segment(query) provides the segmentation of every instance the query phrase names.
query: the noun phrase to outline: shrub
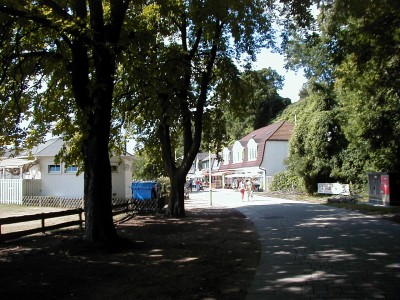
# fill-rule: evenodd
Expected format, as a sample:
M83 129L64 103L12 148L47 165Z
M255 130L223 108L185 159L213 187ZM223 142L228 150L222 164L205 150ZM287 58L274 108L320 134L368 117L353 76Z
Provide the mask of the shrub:
M276 191L290 193L296 193L301 194L306 193L306 189L302 178L290 172L286 171L287 172L278 173L274 176L270 186L270 190L272 191Z

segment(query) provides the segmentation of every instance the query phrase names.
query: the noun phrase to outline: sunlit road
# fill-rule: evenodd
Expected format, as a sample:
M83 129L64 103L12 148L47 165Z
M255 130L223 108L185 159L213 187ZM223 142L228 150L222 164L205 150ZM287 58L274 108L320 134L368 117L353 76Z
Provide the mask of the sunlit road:
M317 204L269 198L255 194L253 202L242 202L240 192L229 190L216 190L212 192L212 202L209 194L208 190L190 193L190 199L187 203L187 207L210 207L211 201L213 207L234 207L251 219L257 229L262 249L262 257L247 299L400 299L400 225L375 217Z

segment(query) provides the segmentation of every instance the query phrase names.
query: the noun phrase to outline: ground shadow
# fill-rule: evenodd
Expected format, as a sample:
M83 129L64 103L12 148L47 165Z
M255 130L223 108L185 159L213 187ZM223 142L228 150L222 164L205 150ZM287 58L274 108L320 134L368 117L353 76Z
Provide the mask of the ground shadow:
M233 209L208 210L204 209L193 209L187 211L187 217L183 219L168 219L161 216L138 216L125 223L120 224L117 229L120 235L133 241L129 247L118 253L95 253L89 254L76 246L77 231L63 231L45 236L41 235L5 242L0 250L0 296L5 299L33 298L54 299L78 298L93 299L197 299L205 298L226 299L244 299L259 262L260 248L254 226L244 215Z
M252 204L238 209L249 217L254 223L257 229L262 247L262 256L257 274L252 289L252 296L265 295L270 299L282 298L293 299L311 298L316 299L397 299L400 289L400 225L380 218L317 204L297 203L267 204L265 205Z

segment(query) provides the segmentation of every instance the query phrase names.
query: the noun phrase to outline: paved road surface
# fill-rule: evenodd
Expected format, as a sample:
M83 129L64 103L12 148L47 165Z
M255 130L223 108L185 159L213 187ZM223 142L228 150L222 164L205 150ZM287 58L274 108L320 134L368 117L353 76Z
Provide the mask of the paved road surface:
M230 190L217 190L212 192L212 207L234 207L246 215L256 226L262 249L261 260L247 298L248 300L261 299L400 299L400 225L380 218L322 205L264 197L256 194L253 202L241 202L240 193ZM187 206L210 207L210 192L190 193L190 200Z

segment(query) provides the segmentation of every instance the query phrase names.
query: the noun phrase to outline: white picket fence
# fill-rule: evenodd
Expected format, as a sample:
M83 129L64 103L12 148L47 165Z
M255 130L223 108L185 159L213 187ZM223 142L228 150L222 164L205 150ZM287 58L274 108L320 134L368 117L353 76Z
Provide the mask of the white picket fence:
M0 204L22 204L23 196L33 196L40 195L40 189L41 179L0 179Z

